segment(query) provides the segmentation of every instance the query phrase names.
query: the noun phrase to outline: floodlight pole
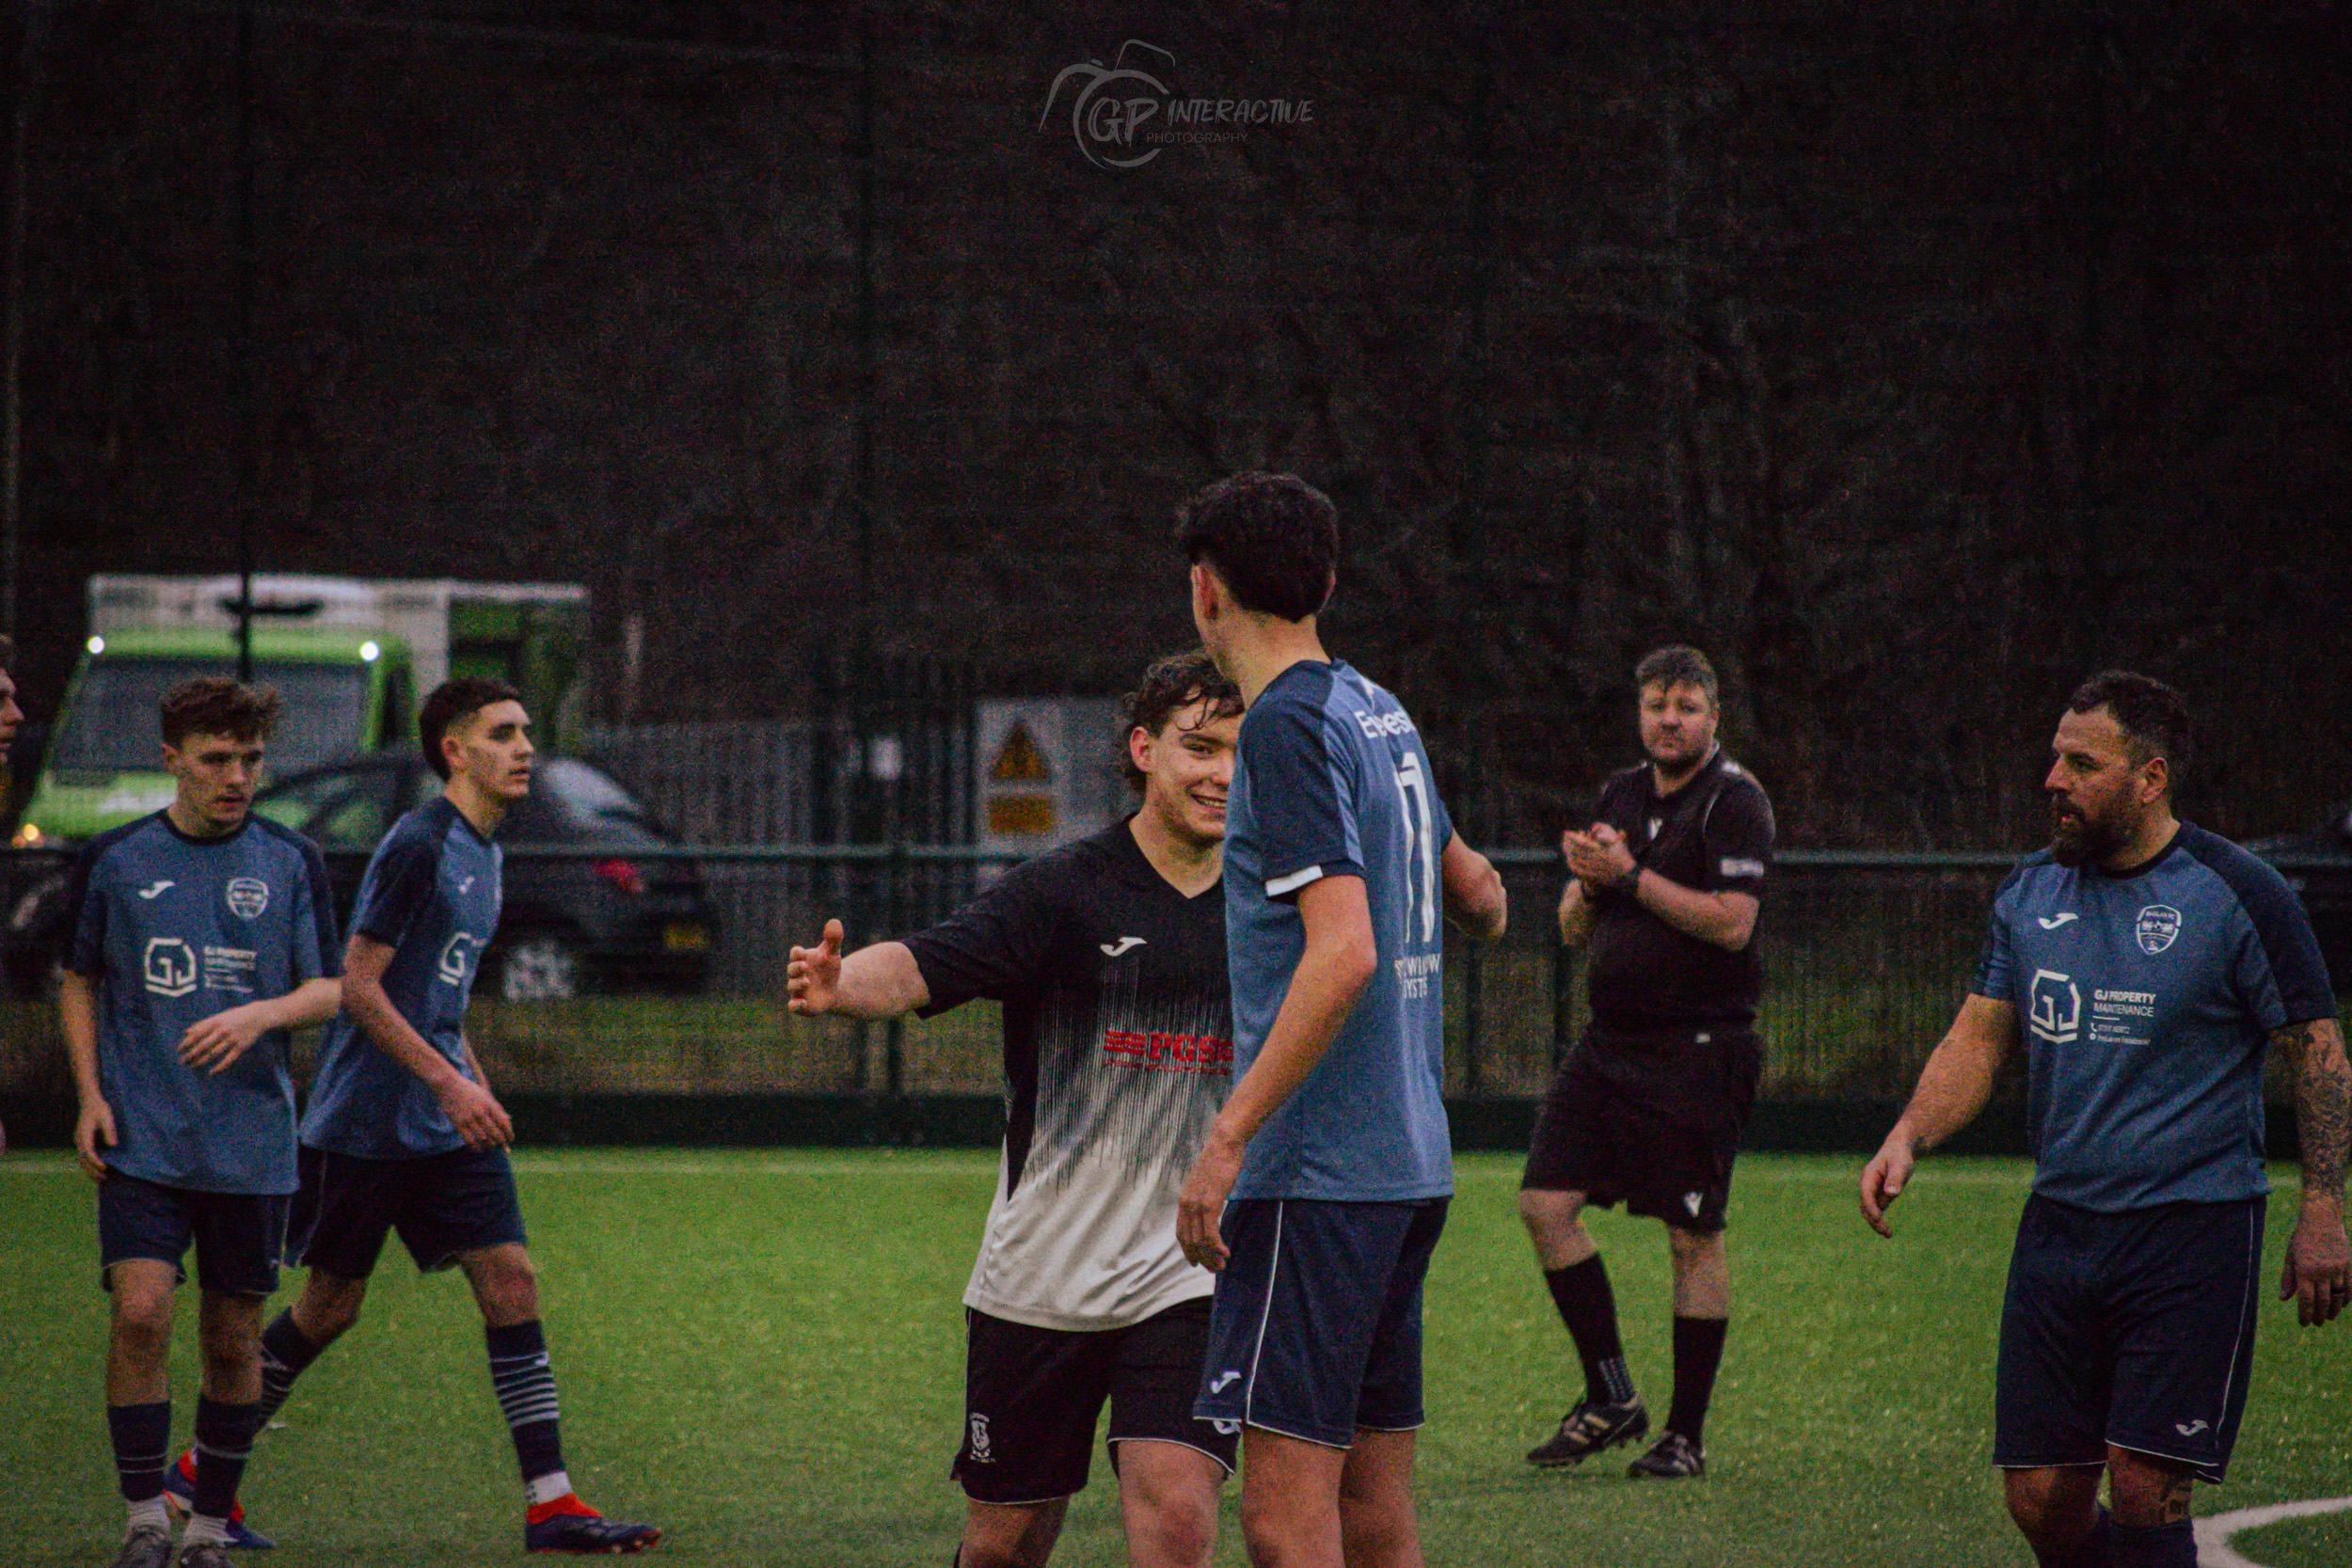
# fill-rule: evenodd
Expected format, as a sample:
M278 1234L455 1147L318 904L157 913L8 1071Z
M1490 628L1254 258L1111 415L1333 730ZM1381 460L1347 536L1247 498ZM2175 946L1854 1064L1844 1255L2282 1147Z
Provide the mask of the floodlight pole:
M248 683L253 679L252 634L254 559L253 521L256 475L256 378L253 367L254 256L253 192L254 181L251 63L251 0L239 0L235 16L237 116L234 158L234 330L232 338L238 420L234 520L240 588L237 613L237 679Z
M11 152L10 198L8 237L5 337L5 414L0 416L0 635L14 637L17 631L21 535L22 355L24 317L24 256L29 199L27 178L31 110L36 89L41 34L49 15L46 6L26 7L18 64Z

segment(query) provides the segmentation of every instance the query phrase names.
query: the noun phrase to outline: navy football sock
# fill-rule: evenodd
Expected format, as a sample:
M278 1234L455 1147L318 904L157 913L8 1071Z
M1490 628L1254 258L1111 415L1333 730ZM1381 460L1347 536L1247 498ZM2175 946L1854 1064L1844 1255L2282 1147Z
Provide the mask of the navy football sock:
M2105 1568L2196 1568L2198 1558L2191 1521L2185 1519L2168 1524L2139 1528L2111 1523L2105 1531Z
M485 1328L494 1387L515 1446L522 1477L526 1484L564 1470L561 1449L557 1393L541 1322L534 1320L517 1324Z
M196 1516L226 1520L231 1508L250 1455L254 1433L260 1429L259 1403L226 1403L199 1394L195 1422L196 1473L190 1512Z
M261 1335L262 1386L254 1430L258 1434L274 1418L289 1397L294 1379L315 1360L326 1347L310 1339L298 1327L290 1309L281 1311Z
M107 1408L107 1419L122 1497L133 1504L160 1498L165 1472L169 1457L170 1404L168 1401Z
M1675 1380L1673 1400L1664 1425L1703 1447L1703 1430L1724 1349L1728 1323L1723 1319L1677 1316L1673 1322Z
M2106 1542L2111 1527L2111 1519L2104 1505L2096 1505L2096 1512L2093 1528L2083 1540L2063 1550L2050 1551L2029 1542L2038 1568L2104 1568L2106 1561Z
M1602 1259L1597 1254L1579 1263L1544 1272L1544 1277L1564 1323L1572 1338L1587 1379L1586 1400L1594 1402L1625 1403L1636 1396L1624 1358L1613 1291Z

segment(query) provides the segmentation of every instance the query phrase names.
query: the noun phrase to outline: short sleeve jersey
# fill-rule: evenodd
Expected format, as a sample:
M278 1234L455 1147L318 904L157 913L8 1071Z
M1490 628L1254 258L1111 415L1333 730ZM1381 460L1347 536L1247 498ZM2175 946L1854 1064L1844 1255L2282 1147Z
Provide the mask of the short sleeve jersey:
M1609 889L1595 898L1587 983L1594 1018L1606 1030L1638 1031L1682 1024L1748 1024L1755 1019L1762 977L1756 941L1734 952L1682 932L1640 904L1629 889ZM1652 769L1645 764L1613 774L1602 789L1597 816L1623 833L1637 863L1686 888L1706 892L1739 892L1760 897L1771 868L1775 827L1769 798L1751 774L1720 750L1671 795L1658 795Z
M1265 1041L1305 949L1305 931L1296 895L1317 879L1344 874L1363 879L1377 954L1375 972L1324 1057L1250 1140L1232 1196L1372 1202L1414 1200L1451 1194L1451 1141L1442 1100L1443 1013L1440 857L1454 832L1414 722L1392 695L1343 663L1303 661L1287 668L1261 692L1245 716L1229 800L1225 875L1236 1071L1245 1073Z
M382 981L390 1004L422 1038L469 1078L474 1077L464 1048L463 1021L482 951L496 931L501 907L501 851L442 796L401 816L375 852L364 876L352 921L354 931L396 949ZM422 1157L462 1148L464 1141L423 1082L369 1038L347 1011L330 1024L301 1133L305 1145L376 1160Z
M964 1303L992 1316L1046 1328L1087 1331L1122 1327L1214 1291L1213 1275L1185 1260L1174 1234L1179 1194L1230 1085L1232 1064L1221 892L1215 886L1188 899L1157 873L1124 823L1019 866L947 922L906 938L930 995L924 1017L984 996L1002 1003L1008 1129L997 1187Z
M2060 865L2045 851L2023 861L1997 891L1974 991L2015 1008L2028 1051L2028 1124L2036 1159L2035 1191L2053 1199L2095 1211L2117 1212L2172 1202L2240 1200L2265 1192L2262 1058L2269 1034L2282 1027L2336 1014L2316 939L2299 904L2276 870L2223 838L2185 823L2153 861L2124 874Z
M288 1068L288 1032L270 1030L222 1072L199 1071L179 1061L178 1047L189 1026L235 1006L284 996L304 983L340 973L340 949L323 861L309 839L257 816L221 838L192 839L161 812L99 836L84 847L72 876L69 968L99 990L99 1073L119 1142L103 1154L111 1168L157 1184L197 1191L253 1195L289 1194L296 1185L294 1090Z

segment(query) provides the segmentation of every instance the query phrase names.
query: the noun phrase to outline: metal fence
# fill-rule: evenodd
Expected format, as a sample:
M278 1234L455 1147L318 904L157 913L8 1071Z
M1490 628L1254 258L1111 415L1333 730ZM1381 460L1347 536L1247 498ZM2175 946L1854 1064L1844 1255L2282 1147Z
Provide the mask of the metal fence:
M580 934L577 985L509 984L493 962L477 989L470 1037L501 1087L572 1093L788 1091L902 1094L992 1092L1001 1084L995 1009L978 1003L935 1020L870 1026L792 1018L782 1003L787 948L815 940L828 915L843 918L853 946L934 921L971 896L1004 862L966 847L788 845L675 850L699 874L699 912L658 910L596 950ZM1757 933L1767 976L1760 1023L1767 1053L1766 1096L1788 1101L1902 1095L1967 987L2005 856L1791 852L1780 856ZM1493 947L1451 940L1446 965L1449 1090L1470 1098L1534 1096L1585 1019L1581 961L1558 948L1553 912L1564 882L1556 856L1540 850L1498 853L1511 897L1511 930ZM24 990L22 963L17 995L0 1006L0 1093L63 1089L69 1085L52 1004ZM532 875L581 889L581 896L626 900L604 856L517 847L509 852L507 944L545 933L517 929L517 888ZM17 854L2 860L12 919L59 862ZM338 884L356 882L357 865L336 864ZM665 856L632 848L639 862Z

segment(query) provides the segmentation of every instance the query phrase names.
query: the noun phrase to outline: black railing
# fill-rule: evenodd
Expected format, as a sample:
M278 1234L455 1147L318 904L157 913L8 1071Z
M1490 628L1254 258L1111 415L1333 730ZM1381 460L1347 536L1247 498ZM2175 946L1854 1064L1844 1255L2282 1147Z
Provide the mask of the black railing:
M994 1092L1002 1080L993 1007L977 1004L933 1020L870 1027L791 1017L782 1004L787 948L815 942L827 917L843 918L853 947L934 921L964 901L1011 858L962 847L781 845L652 849L631 847L510 847L505 925L478 986L469 1034L497 1084L515 1092L696 1094L765 1091L904 1096ZM1768 1050L1764 1095L1777 1101L1882 1099L1904 1095L1966 990L1981 945L1991 897L2011 856L1814 851L1779 856L1757 931L1767 974L1759 1025ZM1585 1019L1581 961L1559 947L1554 916L1564 875L1554 853L1530 850L1495 853L1511 896L1511 929L1491 947L1450 939L1446 973L1450 1093L1463 1098L1520 1099L1535 1095ZM42 963L28 961L25 931L11 931L12 996L0 1004L0 1094L63 1090L69 1084ZM0 855L0 922L40 911L41 892L62 873L62 856L23 850ZM340 895L347 901L365 857L329 856Z

